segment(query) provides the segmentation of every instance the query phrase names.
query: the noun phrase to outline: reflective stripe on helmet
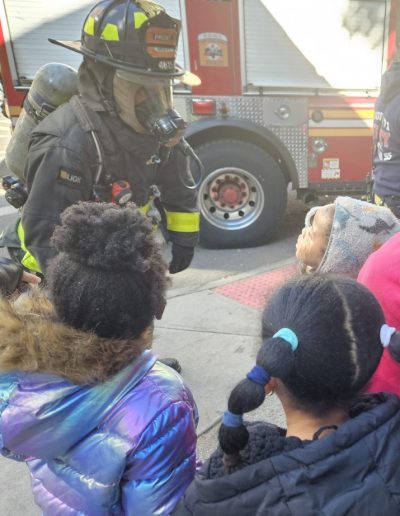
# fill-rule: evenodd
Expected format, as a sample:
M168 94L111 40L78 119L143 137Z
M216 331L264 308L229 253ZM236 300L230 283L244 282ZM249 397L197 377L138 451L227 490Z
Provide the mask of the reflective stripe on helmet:
M181 21L168 15L163 7L151 1L145 0L103 0L94 6L85 19L80 42L76 41L61 41L50 39L52 43L58 44L121 70L142 73L147 76L170 77L177 77L183 75L183 70L175 64L177 45L181 27Z
M20 241L21 247L25 254L21 261L22 265L28 269L34 272L42 272L38 262L34 257L28 250L25 245L25 237L24 232L21 221L20 221L18 225L17 232Z
M86 34L93 36L94 34L95 21L94 17L90 16L87 17L83 30Z
M107 23L104 28L101 35L101 39L103 39L109 41L119 41L119 34L117 25L109 23Z
M148 18L144 13L140 11L137 11L133 13L134 21L134 25L135 29L139 29Z
M184 212L173 212L165 210L166 215L167 219L167 229L172 231L181 232L198 232L200 223L200 216L199 212L190 213Z

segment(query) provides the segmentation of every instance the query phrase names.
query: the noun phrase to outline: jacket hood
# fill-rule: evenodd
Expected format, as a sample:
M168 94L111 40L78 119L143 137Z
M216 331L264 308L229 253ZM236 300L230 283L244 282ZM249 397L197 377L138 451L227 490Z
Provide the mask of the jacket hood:
M378 206L362 201L348 197L337 197L335 201L335 209L332 227L326 251L316 272L345 274L351 277L356 278L360 269L370 254L380 248L383 243L400 230L400 223L388 208Z
M151 345L152 332L150 328L137 339L131 340L103 339L92 333L75 329L59 321L50 302L40 288L32 288L30 292L22 295L13 302L0 299L0 371L13 371L43 373L60 376L77 384L93 384L104 382L129 364Z
M104 112L99 122L107 126L108 131L103 134L102 143L107 156L109 156L115 145L114 138L127 152L139 155L145 155L147 160L153 155L158 154L161 146L155 137L149 134L141 134L134 131L133 129L123 122L118 113L118 109L114 101L113 90L113 77L116 69L104 64L88 59L81 63L78 73L78 79L79 93L87 106L96 112ZM49 130L44 124L46 120L40 124L40 131ZM49 124L53 123L50 118Z
M374 253L370 255L361 269L357 279L373 293L379 302L385 315L385 320L387 324L400 330L400 232L390 238L381 248Z
M392 63L391 67L383 74L382 78L380 91L379 98L381 100L386 104L390 102L400 91L400 62L397 61Z
M115 69L110 66L88 59L84 59L79 68L78 73L78 88L80 94L88 106L95 111L115 111L115 107L113 99L112 86Z
M48 300L39 289L34 289L32 294L20 296L15 303L0 300L0 368L3 373L0 377L1 388L13 389L12 402L3 413L0 419L0 445L21 457L39 457L45 460L61 455L98 425L105 413L136 385L153 365L156 359L149 350L145 350L151 341L151 332L136 341L117 341L102 339L92 334L70 328L58 321Z
M193 514L201 515L237 514L248 516L271 514L314 514L334 515L341 514L375 514L374 510L381 502L382 514L398 514L387 508L399 507L384 487L389 484L398 492L396 483L399 479L397 453L400 448L398 437L400 429L400 400L395 396L380 394L376 396L378 404L354 417L326 437L310 442L305 446L281 453L254 463L226 476L211 479L201 474L196 477L174 514L178 516Z

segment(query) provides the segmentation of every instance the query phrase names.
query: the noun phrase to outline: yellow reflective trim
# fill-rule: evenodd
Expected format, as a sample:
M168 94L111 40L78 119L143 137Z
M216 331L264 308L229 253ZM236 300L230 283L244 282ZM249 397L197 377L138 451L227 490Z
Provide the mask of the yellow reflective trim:
M21 262L23 266L32 271L41 273L42 272L40 268L39 264L32 254L28 250L25 245L25 239L24 232L21 221L20 221L18 225L17 232L20 242L22 250L26 252Z
M178 232L198 232L200 223L200 216L199 212L190 213L182 212L171 212L166 210L167 224L167 229Z
M142 206L138 207L139 212L143 214L144 215L146 215L149 210L151 206L151 202L149 200L149 202Z
M89 16L86 21L83 30L86 34L94 36L94 31L95 21L94 17L90 16Z
M373 203L378 206L382 206L390 209L390 206L387 205L381 197L376 194L374 194Z
M365 127L367 128L313 128L309 129L308 133L310 137L346 137L355 136L353 137L361 136L372 137L372 128Z
M101 35L101 39L108 41L119 41L119 34L117 25L109 23L107 23L103 30Z
M139 11L135 12L134 11L133 17L134 15L134 25L135 29L139 29L142 25L148 18L143 12Z

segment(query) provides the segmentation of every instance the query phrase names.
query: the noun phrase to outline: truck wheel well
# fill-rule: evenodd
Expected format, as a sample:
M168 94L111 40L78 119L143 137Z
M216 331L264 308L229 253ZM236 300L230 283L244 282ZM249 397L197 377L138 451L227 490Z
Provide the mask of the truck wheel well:
M269 141L262 135L248 130L244 128L234 127L225 127L212 127L191 135L188 139L189 143L195 147L213 140L230 139L238 139L252 144L257 146L274 158L274 160L278 163L287 183L294 182L294 188L297 184L297 173L295 178L290 172L290 168L284 157L277 147L273 143Z

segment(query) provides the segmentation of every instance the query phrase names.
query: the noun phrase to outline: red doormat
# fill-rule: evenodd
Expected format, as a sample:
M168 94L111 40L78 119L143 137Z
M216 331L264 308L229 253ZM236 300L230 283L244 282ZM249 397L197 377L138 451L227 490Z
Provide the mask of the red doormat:
M214 292L235 300L242 304L247 305L259 310L262 310L276 289L280 286L287 280L297 274L299 270L297 264L294 263L265 273L264 273L230 283L221 287L213 289Z

